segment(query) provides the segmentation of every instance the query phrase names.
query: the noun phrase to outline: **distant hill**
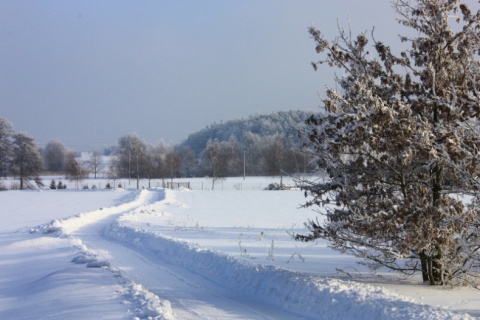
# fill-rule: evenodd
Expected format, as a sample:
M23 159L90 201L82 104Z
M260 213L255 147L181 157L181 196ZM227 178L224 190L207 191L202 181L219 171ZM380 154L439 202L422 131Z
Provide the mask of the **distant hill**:
M263 137L279 135L283 135L288 144L295 145L300 144L300 139L298 136L298 129L304 126L306 119L316 112L312 111L303 111L297 110L295 111L282 111L276 112L266 115L257 114L245 119L237 119L219 123L215 123L195 133L190 134L187 139L176 147L181 148L187 146L191 148L197 156L204 150L209 140L228 141L232 136L237 139L240 144L244 144L249 140L255 139L257 137Z

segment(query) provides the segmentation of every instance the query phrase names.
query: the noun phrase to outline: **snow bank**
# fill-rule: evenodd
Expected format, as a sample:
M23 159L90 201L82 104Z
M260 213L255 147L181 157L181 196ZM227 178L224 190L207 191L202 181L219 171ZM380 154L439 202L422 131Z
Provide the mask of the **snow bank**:
M80 264L86 264L86 268L107 268L115 274L115 277L119 279L122 287L121 292L125 299L124 303L130 305L130 312L135 315L133 319L146 319L167 320L171 320L175 319L171 305L169 301L161 299L141 285L134 282L123 276L122 272L116 268L111 266L109 261L103 259L93 251L85 248L84 246L84 250L71 260L73 263Z
M122 303L123 297L117 290L119 286L117 280L105 269L93 269L73 264L69 261L75 254L77 241L72 239L16 233L8 239L15 240L6 245L0 245L0 319L98 319L100 315L107 315L112 319L125 319L128 307Z
M76 264L85 264L87 268L103 268L111 271L119 282L121 287L120 291L124 297L124 303L129 305L129 312L134 315L134 319L142 319L171 320L175 319L173 313L170 302L162 299L142 286L123 276L122 272L111 264L102 254L97 253L94 249L90 249L80 238L75 237L75 233L81 228L116 215L120 215L133 209L161 199L163 198L163 191L153 192L146 190L140 191L132 191L130 200L116 206L107 208L102 208L93 211L81 213L67 219L53 220L51 223L33 228L29 231L32 233L55 234L58 238L68 238L80 252L70 261Z
M175 319L171 305L169 301L160 299L159 297L141 285L134 282L123 276L122 272L116 268L111 266L109 261L104 259L93 250L88 249L84 244L78 246L83 250L79 254L72 259L72 262L78 264L86 264L86 268L106 268L113 272L115 276L119 281L121 285L121 289L119 289L124 298L124 304L129 305L130 313L134 315L133 320L142 319L169 320L173 320Z
M415 303L410 299L375 286L340 280L324 278L295 272L272 266L255 264L249 261L237 259L219 252L204 248L197 245L159 234L152 233L142 228L128 226L128 222L117 221L105 229L105 236L158 256L162 259L201 275L244 296L257 299L280 307L308 318L325 319L474 319L467 315L461 315L442 309Z

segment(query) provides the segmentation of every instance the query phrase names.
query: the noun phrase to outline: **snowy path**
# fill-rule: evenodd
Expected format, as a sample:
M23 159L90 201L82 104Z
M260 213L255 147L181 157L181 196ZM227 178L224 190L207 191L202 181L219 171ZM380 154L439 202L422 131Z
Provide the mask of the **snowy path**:
M345 261L322 248L298 248L282 235L293 219L288 206L296 201L296 194L255 191L208 192L149 190L121 190L113 192L51 192L2 194L7 199L12 198L0 212L7 218L11 212L26 216L25 222L16 220L4 226L0 236L0 319L96 319L100 317L107 319L325 319L331 320L388 319L406 320L415 319L477 319L478 291L463 290L456 292L420 287L428 295L453 295L468 302L456 311L429 305L378 286L345 280L311 271L318 267L329 268L328 261L342 266ZM264 245L275 238L275 262L267 258ZM32 229L30 223L50 217L53 210L58 211L53 222ZM307 260L288 265L291 249L300 252ZM249 256L242 256L238 250L240 243L248 249ZM26 205L25 199L38 199ZM272 223L271 212L275 212L276 219ZM88 212L74 215L80 209ZM410 290L420 289L416 284ZM472 316L464 314L469 309Z
M150 252L140 250L134 246L116 241L104 235L104 229L112 224L120 216L133 210L153 203L162 199L163 191L149 191L143 190L137 200L112 208L90 212L56 223L67 236L80 239L89 252L95 253L97 261L102 265L109 265L120 273L123 277L143 286L148 291L158 296L160 300L170 301L175 319L296 319L297 317L290 313L272 306L258 303L249 298L239 296L232 291L186 269L168 263ZM149 314L160 318L165 317L165 309L158 312L150 309Z
M120 270L128 278L142 285L162 299L170 301L177 319L296 319L291 314L287 316L277 310L260 305L256 306L255 302L247 299L243 301L231 291L214 284L207 279L176 266L167 263L149 253L138 251L102 237L98 234L90 234L90 236L84 235L85 242L89 247L93 247L97 250L106 252L112 265Z

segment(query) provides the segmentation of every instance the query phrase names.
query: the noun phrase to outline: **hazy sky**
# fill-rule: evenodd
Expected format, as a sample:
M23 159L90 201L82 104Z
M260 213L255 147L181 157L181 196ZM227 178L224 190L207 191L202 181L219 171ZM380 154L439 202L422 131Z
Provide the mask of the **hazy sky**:
M27 132L41 146L56 138L73 150L89 150L115 144L121 135L134 132L148 142L155 144L161 140L171 143L181 142L190 134L213 123L281 110L317 110L326 84L332 84L331 71L326 67L314 73L310 63L320 57L315 54L314 45L306 29L313 24L331 39L337 35L337 22L346 25L350 23L355 34L375 27L376 38L391 44L403 30L396 21L388 0L328 0L220 0L216 1L184 0L180 1L66 0L0 0L0 116L12 121L15 131Z

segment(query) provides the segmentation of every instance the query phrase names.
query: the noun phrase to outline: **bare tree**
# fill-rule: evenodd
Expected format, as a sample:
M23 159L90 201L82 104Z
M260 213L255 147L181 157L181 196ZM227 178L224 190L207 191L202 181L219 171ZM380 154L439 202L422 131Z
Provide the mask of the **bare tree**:
M74 153L73 152L69 152L66 157L65 172L67 180L68 179L71 181L75 181L76 190L77 189L79 189L81 181L84 180L87 175L87 170L84 168L82 166L77 160Z
M119 138L116 154L116 159L115 163L117 167L117 171L120 177L128 177L130 182L131 177L135 177L137 189L139 188L139 182L141 178L146 176L145 172L146 164L146 160L147 144L135 133L130 133Z
M205 149L203 153L203 159L208 172L210 173L212 180L212 190L214 190L215 184L216 181L228 175L228 144L220 142L217 140L209 140Z
M42 181L39 175L43 167L42 158L36 144L32 138L23 133L13 133L12 154L12 160L11 165L13 173L18 176L20 183L20 190L27 188L31 188L30 180L34 180L38 187L42 187L43 185Z
M90 170L94 175L95 180L97 178L97 174L101 173L105 168L105 164L103 160L102 154L97 150L93 150L90 155L90 160L89 158L88 165Z
M169 177L173 182L173 179L178 173L181 167L180 154L172 147L171 147L167 149L165 156L165 168L167 177Z
M159 177L157 169L156 148L150 145L146 145L146 149L144 157L144 171L145 175L148 180L148 187L151 188L151 181L153 178L157 178Z
M267 175L276 176L282 177L284 173L284 165L286 150L284 139L282 135L278 134L278 135L266 137L262 139L263 143L259 146L261 151L261 156L260 160L264 171Z
M242 149L237 139L234 135L231 135L229 139L226 143L228 148L226 149L228 159L227 160L228 171L227 176L239 176L243 174L243 154Z
M329 240L333 248L367 259L373 269L383 266L406 273L421 272L424 280L433 285L478 283L480 268L479 159L480 139L475 127L478 123L480 114L480 66L478 60L480 12L474 13L458 1L436 0L412 2L400 0L393 3L403 25L414 30L415 38L401 37L403 42L411 45L409 49L394 55L389 47L380 41L373 40L373 48L367 49L368 39L364 33L352 39L347 31L341 30L339 38L331 43L325 40L320 31L313 27L309 31L315 42L317 53L326 53L325 59L313 64L316 69L323 63L340 68L345 75L338 79L339 89L328 89L325 101L326 114L313 116L308 121L310 128L307 134L319 169L326 169L330 179L324 183L307 181L306 191L312 196L306 206L322 206L326 212L324 221L311 221L307 224L311 231L309 235L296 235L297 239L306 241L321 238Z
M151 159L153 163L153 167L155 171L155 177L163 179L162 180L162 184L165 185L166 172L165 157L167 147L164 142L160 142L159 144L154 147L152 151L153 153L152 159Z
M111 156L110 158L110 162L109 162L107 174L108 178L113 179L113 187L116 188L116 179L119 178L118 167L117 163L117 159L115 156Z

